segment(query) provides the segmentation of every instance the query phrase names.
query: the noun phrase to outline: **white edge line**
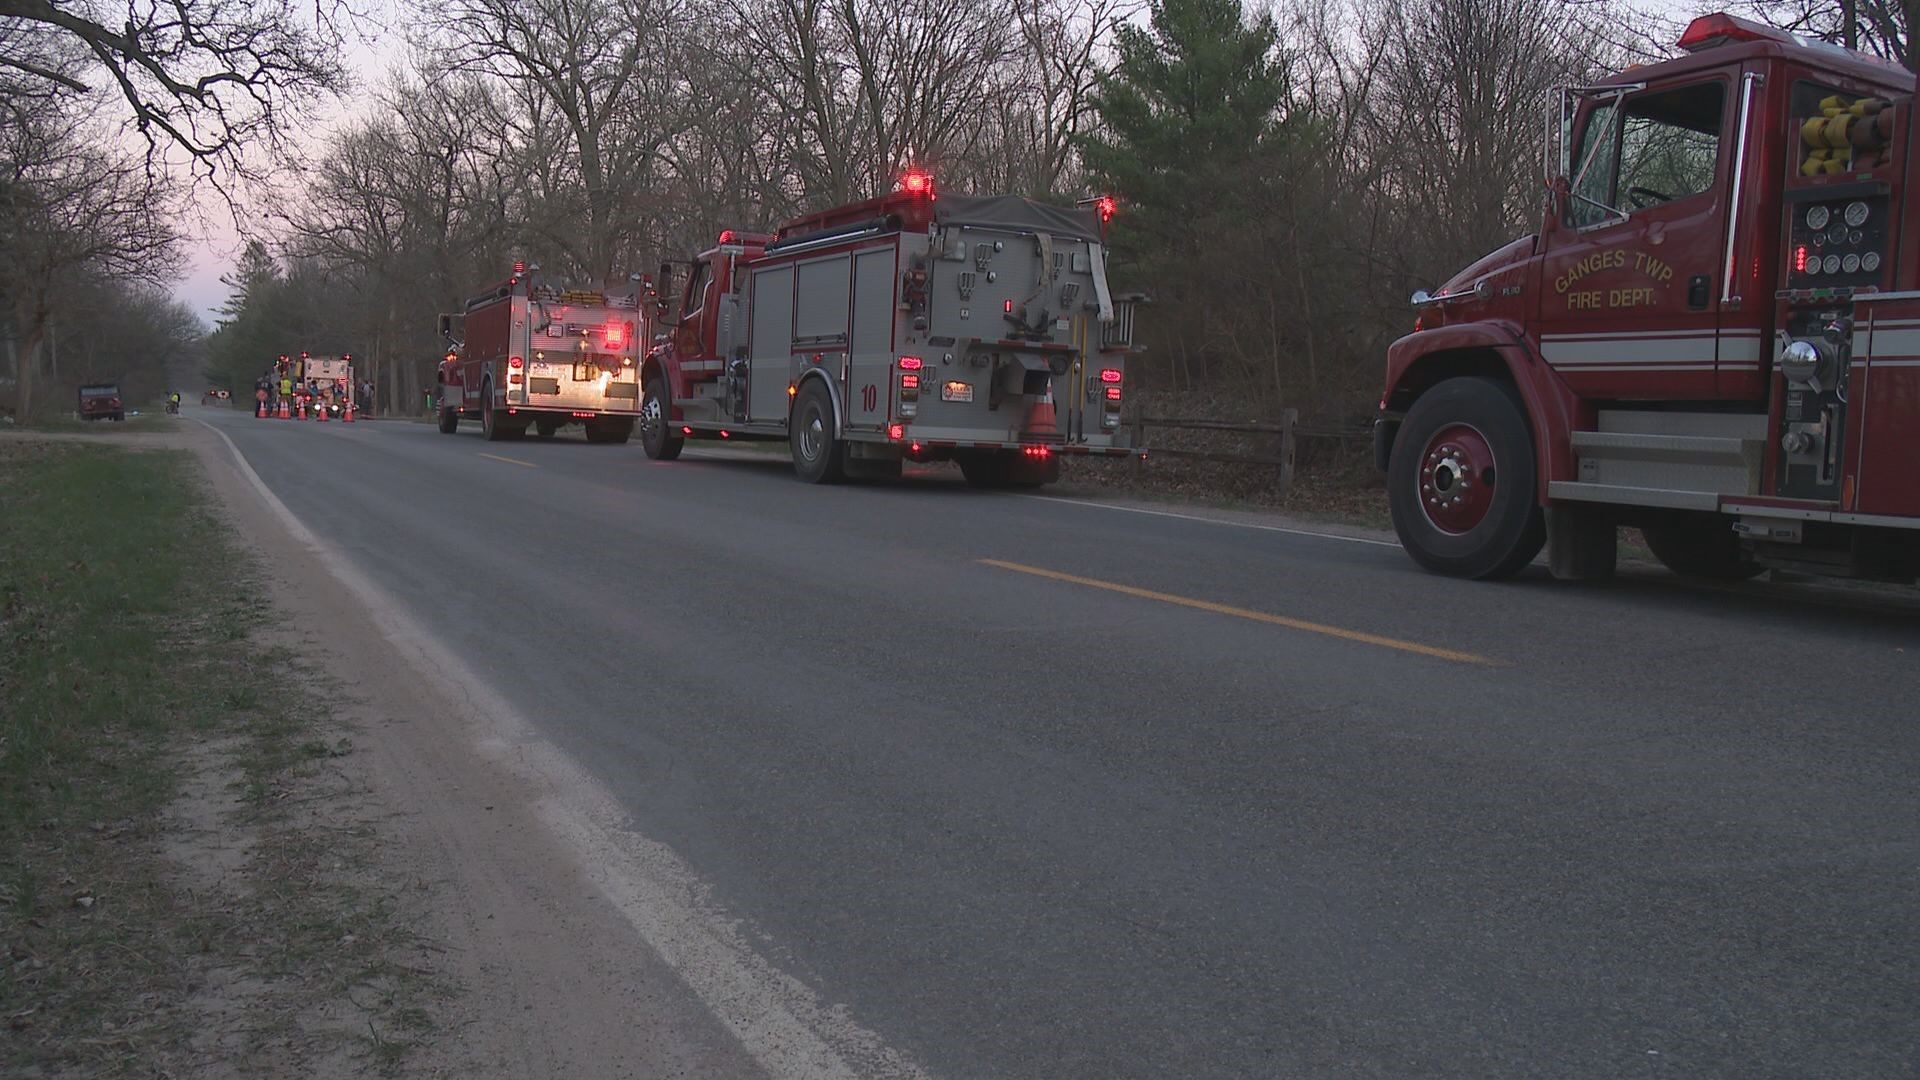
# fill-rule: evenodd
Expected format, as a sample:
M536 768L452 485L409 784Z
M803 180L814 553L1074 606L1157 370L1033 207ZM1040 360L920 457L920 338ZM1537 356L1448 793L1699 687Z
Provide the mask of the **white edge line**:
M710 888L673 850L636 832L626 812L595 778L533 730L460 659L397 607L379 587L302 524L264 482L225 432L196 417L189 417L222 439L242 474L298 542L310 548L335 578L353 593L399 654L445 691L473 707L476 744L493 759L530 771L548 794L535 807L547 824L571 845L586 871L626 920L771 1075L843 1080L867 1077L925 1078L925 1070L852 1019L843 1007L824 1003L803 983L774 967L743 940L738 919L715 909L708 899Z
M1139 514L1232 527L1349 542L1398 549L1400 544L1396 542L1313 530L1245 522L1181 513L1125 506L1089 500L1052 496L1025 494L1016 496L1026 499Z

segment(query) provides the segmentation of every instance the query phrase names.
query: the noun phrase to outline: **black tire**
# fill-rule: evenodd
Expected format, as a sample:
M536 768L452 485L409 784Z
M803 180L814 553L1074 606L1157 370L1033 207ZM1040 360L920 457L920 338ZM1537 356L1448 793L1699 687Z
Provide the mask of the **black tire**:
M1475 579L1502 579L1518 573L1539 553L1546 540L1545 516L1537 500L1537 465L1524 411L1515 390L1507 383L1481 377L1457 377L1440 382L1417 400L1397 433L1388 473L1389 505L1399 541L1416 562L1433 572Z
M455 434L458 428L459 418L459 413L457 409L442 405L438 409L438 431L443 434Z
M643 394L640 417L638 422L643 450L650 460L671 461L679 457L684 446L684 438L672 433L671 407L665 379L656 373L647 379Z
M555 438L560 425L559 420L538 419L532 424L537 437L543 441L549 441Z
M1716 516L1643 526L1641 530L1648 547L1659 561L1671 571L1684 577L1725 581L1747 580L1761 573L1764 568L1746 556L1728 520Z
M591 443L604 443L625 444L630 438L636 425L632 419L600 419L584 421L584 426L587 439Z
M797 395L790 422L790 442L796 476L808 483L835 483L843 478L846 447L834 432L834 409L827 391L818 379L810 379Z

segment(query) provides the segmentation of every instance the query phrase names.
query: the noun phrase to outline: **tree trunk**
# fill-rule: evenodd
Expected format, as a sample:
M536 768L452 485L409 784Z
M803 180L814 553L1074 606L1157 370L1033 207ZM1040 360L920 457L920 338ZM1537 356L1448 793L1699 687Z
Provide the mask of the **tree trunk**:
M46 328L45 313L35 301L34 291L29 289L21 293L16 301L15 328L21 339L20 349L16 355L15 373L16 377L15 415L17 422L23 424L30 422L34 414L34 389L40 363L40 351Z

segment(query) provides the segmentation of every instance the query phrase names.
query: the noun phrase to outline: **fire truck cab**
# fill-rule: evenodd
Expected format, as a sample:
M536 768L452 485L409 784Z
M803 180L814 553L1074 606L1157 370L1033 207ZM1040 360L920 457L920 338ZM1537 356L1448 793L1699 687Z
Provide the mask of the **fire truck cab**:
M441 330L450 348L437 370L439 431L452 435L463 418L479 418L486 440L520 439L531 427L541 439L551 439L563 425L581 423L590 442L624 443L630 438L639 410L637 367L641 344L652 330L639 301L640 287L630 296L610 296L598 290L560 289L535 280L540 268L520 263L506 282L468 301L462 314L441 316Z
M789 441L797 474L808 482L899 474L903 461L954 460L977 486L1035 485L1057 479L1060 454L1131 455L1117 438L1133 302L1108 291L1104 237L1111 201L1071 210L1016 198L936 195L931 178L913 171L892 194L794 220L771 234L726 231L695 263L670 319L665 296L655 298L664 333L643 364L641 439L649 457L671 461L689 438Z
M1415 293L1416 329L1390 346L1375 441L1397 533L1414 560L1437 572L1489 579L1519 572L1548 544L1552 573L1563 578L1601 578L1614 572L1617 526L1638 526L1656 557L1680 574L1737 579L1774 567L1904 582L1920 571L1920 480L1912 472L1920 426L1920 360L1888 356L1867 369L1868 334L1920 337L1920 311L1884 304L1920 284L1915 231L1901 231L1909 191L1913 75L1877 60L1722 14L1695 19L1680 40L1683 56L1560 93L1547 118L1548 206L1540 232L1493 251L1431 293Z

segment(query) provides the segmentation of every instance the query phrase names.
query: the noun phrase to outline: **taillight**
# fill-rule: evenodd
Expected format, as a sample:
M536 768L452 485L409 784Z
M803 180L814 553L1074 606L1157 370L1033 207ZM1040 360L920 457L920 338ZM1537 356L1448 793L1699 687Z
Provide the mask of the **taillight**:
M517 372L509 374L509 385L518 385L522 383L523 379L523 375Z
M919 386L919 375L912 373L902 373L900 380L900 384L903 389L908 389L917 390Z
M889 426L888 431L888 436L890 440L898 441L904 438L904 426L897 423Z
M508 359L508 364L511 369L519 369L523 367L524 363L523 358L518 356L513 356Z
M1119 402L1122 398L1122 392L1120 388L1116 387L1108 387L1105 392L1105 396L1108 401Z
M1122 374L1119 369L1101 369L1100 378L1101 382L1108 384L1119 384L1122 380Z
M615 322L610 322L605 325L603 332L604 343L609 348L618 348L622 346L625 336L625 330L623 324Z
M923 368L923 362L920 357L908 356L901 356L898 361L900 369L906 371L917 371Z
M1103 387L1103 408L1101 416L1101 425L1104 430L1114 430L1119 426L1123 398L1122 373L1119 369L1102 369L1100 376Z

